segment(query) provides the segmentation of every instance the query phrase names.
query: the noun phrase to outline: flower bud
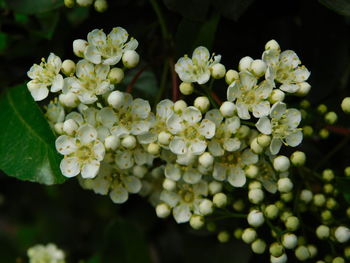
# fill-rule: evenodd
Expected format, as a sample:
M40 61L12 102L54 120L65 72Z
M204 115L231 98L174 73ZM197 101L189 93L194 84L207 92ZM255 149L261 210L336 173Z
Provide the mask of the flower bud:
M271 136L263 134L259 134L261 135L258 135L257 139L257 143L262 147L265 148L269 146L271 141Z
M329 136L329 131L326 129L324 128L319 131L319 136L323 139L327 139Z
M75 55L82 58L84 57L84 53L86 48L88 44L89 43L85 40L81 39L78 39L73 41L73 51Z
M179 87L180 92L184 95L189 95L193 93L194 89L193 84L191 83L186 82L182 82Z
M159 133L158 136L158 142L163 145L168 145L170 143L171 135L170 133L163 131Z
M202 97L197 97L194 102L194 106L199 109L202 113L205 113L210 107L210 102L208 98L204 96L200 96Z
M249 134L250 133L250 129L249 127L245 125L241 125L237 131L237 137L241 139L246 138Z
M264 148L258 144L258 139L257 137L255 138L251 141L250 147L254 153L259 154L261 154L264 150Z
M128 135L122 139L121 144L124 147L128 149L132 149L136 147L136 138L132 135Z
M296 256L298 260L303 261L304 261L310 258L310 253L308 249L306 248L308 247L303 246L299 246L295 251L295 256Z
M68 8L72 8L75 4L75 0L64 0L64 5Z
M324 118L326 123L330 124L334 124L337 121L338 117L336 113L334 112L328 112L325 116Z
M174 112L179 114L180 113L187 108L187 103L183 100L179 100L175 102L174 105Z
M161 203L156 206L156 213L159 218L165 218L169 216L171 211L170 207L166 204L165 203Z
M258 175L259 171L259 170L258 166L257 166L253 164L252 164L248 166L247 166L244 171L245 171L246 176L250 178L254 178Z
M265 50L280 50L280 46L279 46L278 42L272 39L273 40L268 41L265 45Z
M310 254L310 258L314 258L317 254L318 250L317 252L317 247L313 245L309 244L308 246L307 244L307 249L308 249Z
M325 204L326 200L324 195L322 194L316 194L315 196L314 194L313 201L313 202L316 206L321 207Z
M321 104L317 106L317 112L323 115L324 114L327 112L328 108L325 104Z
M248 195L249 201L254 204L258 204L262 202L264 198L264 194L263 190L259 189L251 189L250 191L249 189Z
M277 103L278 102L282 102L285 98L285 93L282 91L278 89L274 89L270 95L269 98L270 103L273 104Z
M244 230L242 234L242 238L243 242L247 243L248 244L249 244L256 240L257 236L257 235L256 231L252 228L248 228L244 229Z
M301 191L300 196L300 200L305 201L303 202L308 203L312 200L313 196L313 193L309 190L305 189Z
M248 224L254 227L258 227L262 225L265 221L264 216L262 212L258 210L253 210L248 214L247 218Z
M269 250L270 254L274 257L279 257L283 255L284 251L283 246L279 243L275 242L271 244Z
M134 50L126 50L122 57L122 61L124 66L128 68L133 68L137 66L140 58L138 53Z
M251 245L251 248L254 253L259 254L263 254L265 252L266 248L266 243L265 241L261 239L259 239L255 240Z
M289 249L293 249L297 246L298 242L297 236L295 234L289 233L287 233L282 236L282 243L285 248Z
M224 77L226 73L226 70L224 65L220 63L216 63L218 64L214 64L211 68L211 76L215 79L220 79Z
M149 153L153 155L158 155L160 152L160 146L156 143L150 143L147 148L148 153Z
M228 242L230 238L230 237L229 233L226 231L223 231L219 232L217 237L219 242L224 243Z
M345 168L344 171L345 176L350 176L350 166L349 166Z
M306 82L303 82L298 84L299 88L295 93L297 96L304 96L308 95L311 89L311 85L310 84Z
M206 215L212 214L213 212L213 205L212 201L211 201L208 199L204 199L200 202L199 206L199 210L201 214L205 216Z
M349 228L343 226L339 226L335 231L334 235L335 235L336 240L340 243L346 243L350 238L350 232Z
M303 129L303 134L306 136L311 136L313 133L313 128L311 126L307 125L308 126L305 126L301 129Z
M328 238L330 234L330 228L328 226L324 225L319 225L321 226L318 226L316 230L316 234L319 239L323 240Z
M251 69L252 73L258 77L260 77L264 75L266 71L267 67L266 63L263 60L257 59L251 63Z
M226 206L227 204L227 198L226 194L225 194L221 192L220 193L216 193L213 197L213 202L216 207L222 208Z
M273 160L273 166L276 171L280 172L284 172L288 170L290 166L290 161L286 156L280 155Z
M162 185L165 190L169 191L173 191L176 187L176 182L170 179L166 178L165 178Z
M350 246L349 246L345 248L344 251L344 256L348 259L350 259Z
M341 104L341 106L342 110L346 113L350 113L350 97L345 97L347 98L344 98Z
M278 191L282 193L286 193L290 192L293 188L293 184L291 180L288 178L280 178L277 183Z
M334 178L335 176L333 170L329 169L325 169L322 173L322 177L324 181L329 182L331 182Z
M76 66L75 64L72 60L68 59L67 59L62 62L61 71L67 76L72 76L75 72Z
M292 231L296 231L299 227L299 225L300 223L298 218L294 216L291 216L287 218L285 224L287 230Z
M63 130L66 134L71 135L72 135L77 131L79 127L77 123L73 119L69 119L65 121L64 120L63 126Z
M238 212L240 212L244 210L245 205L243 201L243 200L240 199L236 201L232 204L233 209Z
M86 7L92 5L93 1L94 0L76 0L76 1L79 6Z
M112 106L112 107L117 109L118 108L124 103L124 94L122 92L118 91L114 91L110 93L107 99L108 104Z
M300 166L304 165L304 164L306 160L306 156L304 152L299 151L295 151L291 156L290 158L291 162L294 166Z
M273 204L269 205L268 205L265 209L264 213L266 217L270 219L274 219L278 216L279 212L279 210L277 206Z
M54 129L57 134L63 134L63 123L61 122L59 122L54 125Z
M117 149L118 148L120 144L120 140L119 137L118 137L114 135L109 135L111 136L106 137L104 141L105 148L108 150L113 150L113 151Z
M345 263L345 260L341 257L337 257L333 259L332 262L333 263Z
M204 217L199 215L192 215L189 224L190 222L190 224L192 228L197 230L203 227L205 222Z
M232 84L235 80L239 79L239 75L237 71L231 69L227 71L225 76L225 80L228 85Z
M62 105L66 107L73 108L77 107L79 103L79 101L78 97L74 93L70 92L66 93L63 93L59 95L59 101Z
M209 192L212 196L213 195L222 191L223 185L222 187L222 183L216 181L212 181L211 183L210 181L208 188L209 186Z
M106 0L96 0L94 4L94 7L96 11L101 13L106 11L108 7L108 4Z
M132 172L133 174L134 175L139 178L142 178L147 174L148 170L145 166L141 165L135 165L133 168Z
M117 84L121 83L124 78L124 72L121 68L115 67L111 69L108 75L108 79L109 79L111 84Z
M271 255L270 258L270 262L273 263L286 263L288 258L287 259L287 255L285 254L283 254L279 257L275 257Z
M239 71L246 71L251 69L251 65L253 61L253 59L251 57L247 56L245 57L244 57L239 61L239 65L238 67Z
M227 101L225 101L225 103L224 101L220 107L220 110L221 114L225 117L232 117L234 115L236 108L235 104L231 102Z
M240 228L236 228L238 229L235 229L233 234L236 239L241 239L242 238L243 230Z

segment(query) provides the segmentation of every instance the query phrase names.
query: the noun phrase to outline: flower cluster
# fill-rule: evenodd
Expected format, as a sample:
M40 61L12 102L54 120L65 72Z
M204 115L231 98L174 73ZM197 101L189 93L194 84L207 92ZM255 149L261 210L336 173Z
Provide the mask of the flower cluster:
M236 235L251 245L254 252L261 253L265 252L266 242L257 238L256 228L280 215L289 232L282 244L270 245L271 262L286 262L287 256L283 248L296 248L295 234L289 233L297 230L294 216L290 209L281 214L284 203L268 203L262 202L279 194L286 204L293 198L290 162L295 166L302 166L305 161L305 154L297 151L289 158L279 154L283 145L296 148L303 140L303 132L298 127L303 118L299 109L287 107L288 96L306 96L311 86L306 82L310 74L293 50L281 51L277 42L272 40L267 43L261 59L242 58L239 63L238 70L228 70L220 63L221 55L211 55L205 47L196 47L191 58L186 55L177 61L175 70L182 82L178 87L183 95L190 95L197 87L199 92L206 92L208 96L200 96L189 106L185 100L172 101L165 99L154 105L156 109L153 113L149 102L118 89L124 78L124 69L115 66L121 62L125 68L132 68L138 65L139 57L136 51L139 42L129 36L125 29L116 27L107 35L101 30L96 29L89 33L86 40L79 39L73 42L73 52L82 59L75 64L71 59L63 61L53 53L39 65L34 65L27 74L32 79L27 86L34 99L38 101L47 98L49 91L60 94L47 105L46 115L51 126L57 134L56 149L63 157L60 167L63 175L67 177L77 176L82 187L103 195L109 195L112 201L119 204L127 201L130 194L139 194L149 198L159 217L163 218L172 214L177 223L189 222L192 227L197 229L203 226L208 217L208 229L211 214L229 211L225 208L230 201L234 211L244 211L248 213L244 216L251 227ZM226 101L217 106L211 95L214 80L225 78L227 91ZM309 251L305 252L306 246L299 246L296 250L296 258L311 258ZM246 196L251 208L246 211L244 201L240 198L242 189L246 190ZM346 227L339 235L342 240L349 239ZM218 238L223 241L227 239L227 233L220 232ZM305 190L301 199L311 194ZM280 237L276 227L274 235Z
M65 263L65 255L63 251L57 248L55 244L47 244L46 246L38 244L28 249L27 254L29 258L29 262L32 263Z

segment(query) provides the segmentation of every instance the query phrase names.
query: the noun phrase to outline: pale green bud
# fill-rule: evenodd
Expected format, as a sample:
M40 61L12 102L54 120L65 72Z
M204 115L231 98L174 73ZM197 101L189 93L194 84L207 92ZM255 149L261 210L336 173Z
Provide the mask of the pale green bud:
M194 102L194 106L199 109L202 113L205 113L210 107L210 103L209 99L205 96L199 96L201 97L197 97Z
M269 250L270 254L275 257L280 257L284 253L284 249L282 245L279 243L275 242L271 244Z
M190 220L190 224L192 228L197 230L203 227L205 222L205 220L203 216L197 215L192 215Z
M330 169L326 169L322 172L322 176L323 180L325 180L327 182L331 182L334 178L335 177L334 172Z
M310 258L310 253L308 249L306 248L308 247L303 246L299 246L295 251L295 256L296 256L298 260L303 261L304 261Z
M226 206L227 204L227 196L223 193L216 193L213 197L213 202L216 207L222 208Z
M341 104L341 106L342 110L346 113L350 113L350 97L345 97L347 98L344 98Z
M225 243L229 241L230 237L229 233L226 231L222 231L220 232L219 232L217 237L219 241L219 242L224 243Z
M277 206L273 204L269 205L265 208L264 213L266 217L270 219L274 219L278 216L279 212L279 210Z
M296 231L299 227L299 225L300 223L298 218L294 216L289 216L291 217L288 217L285 223L285 225L287 229L287 230L292 231Z
M117 84L121 83L124 78L124 71L120 68L119 68L116 67L111 69L108 75L108 79L109 79L111 84Z
M326 113L328 109L326 105L325 104L321 104L317 107L317 111L321 114L322 114L322 115Z
M256 240L257 236L257 235L256 231L252 228L248 228L244 229L244 230L242 234L242 238L243 242L247 243L248 244L249 244Z
M232 84L235 80L239 79L239 75L237 71L231 69L227 71L225 76L225 80L228 85Z
M334 124L337 121L338 117L336 113L334 112L328 112L325 116L324 118L326 122L326 123L330 124Z
M108 8L108 4L106 0L96 0L94 4L95 9L96 11L101 13L106 11Z
M226 73L226 69L224 65L220 63L216 63L218 64L214 64L211 68L211 76L215 79L220 79L224 77Z
M295 151L291 156L290 158L291 162L293 165L299 167L297 166L302 166L304 165L306 160L306 156L304 152L299 151Z
M186 82L182 82L179 87L180 92L184 95L189 95L193 93L194 89L193 84L191 83Z
M251 248L254 253L259 254L263 254L265 252L266 248L266 243L265 241L261 239L259 239L255 240L251 245Z
M317 227L316 231L316 235L319 239L323 240L328 238L330 235L330 228L328 226L324 225L321 225Z

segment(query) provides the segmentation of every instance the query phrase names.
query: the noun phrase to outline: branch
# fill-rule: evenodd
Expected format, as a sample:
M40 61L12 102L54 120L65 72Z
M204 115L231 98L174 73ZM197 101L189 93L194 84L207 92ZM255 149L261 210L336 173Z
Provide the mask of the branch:
M127 87L126 91L127 93L131 93L133 89L133 87L138 79L148 66L145 66L141 68L135 75Z
M169 58L169 63L171 71L172 77L172 98L173 102L175 102L179 99L179 95L178 80L177 75L175 71L175 66L173 58Z

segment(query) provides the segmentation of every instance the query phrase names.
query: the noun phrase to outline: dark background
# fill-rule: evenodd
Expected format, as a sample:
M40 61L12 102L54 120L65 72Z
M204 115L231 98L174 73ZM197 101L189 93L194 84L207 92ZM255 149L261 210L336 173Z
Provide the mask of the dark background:
M212 51L222 55L222 62L229 68L236 69L240 58L247 55L260 59L266 42L271 39L277 40L283 50L290 49L296 51L303 63L311 72L310 83L313 88L308 98L314 107L323 102L338 113L341 98L349 94L348 80L350 71L350 58L349 19L329 9L317 1L228 1L170 0L158 1L171 36L164 38L161 33L157 17L149 1L136 0L109 1L110 6L106 13L99 14L92 8L80 8L68 9L64 7L38 14L33 11L25 12L16 5L22 1L15 0L15 8L0 0L0 87L4 89L27 81L26 73L33 63L39 63L41 57L47 57L50 51L64 59L73 58L72 41L78 38L86 38L87 33L96 28L102 28L108 33L114 26L122 26L139 41L139 53L150 74L143 87L134 92L148 99L154 97L160 78L163 62L172 57L175 61L185 53L191 54L194 47L200 44L208 46ZM66 251L70 263L83 259L91 262L149 262L145 255L150 251L152 262L265 262L269 262L268 255L256 257L250 253L249 247L237 241L232 241L226 244L218 244L215 235L205 231L193 231L186 225L177 225L172 219L164 220L157 219L153 209L147 201L137 196L131 198L126 204L119 206L113 204L110 199L82 189L76 180L69 180L63 185L49 187L27 182L22 182L1 174L0 179L0 248L1 262L25 262L26 249L37 243L55 242ZM305 143L304 148L312 156L309 162L311 166L319 161L340 138L334 134L327 143L321 142L316 138ZM341 166L346 164L349 154L346 147L336 160L330 158L325 165ZM219 96L224 99L226 86L219 82L216 88ZM170 96L170 77L168 89L164 97ZM135 74L137 68L129 74Z

